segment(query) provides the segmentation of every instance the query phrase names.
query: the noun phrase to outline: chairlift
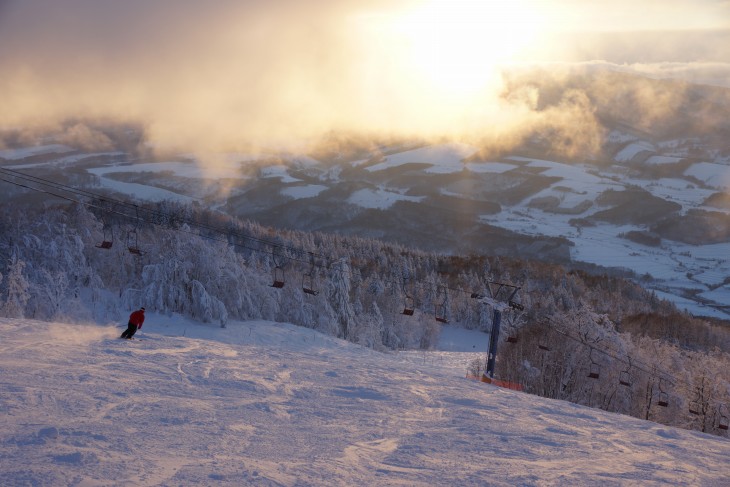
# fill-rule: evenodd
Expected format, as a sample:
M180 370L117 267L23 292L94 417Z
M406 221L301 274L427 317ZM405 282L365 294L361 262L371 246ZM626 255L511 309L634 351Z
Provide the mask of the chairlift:
M518 342L518 335L515 328L513 327L508 327L506 331L507 335L506 339L504 340L508 343L512 343L513 344Z
M701 409L701 405L699 400L695 400L690 402L689 407L689 413L693 414L694 415L700 415Z
M662 383L663 379L661 377L659 380L658 389L659 387L659 392L657 402L658 406L663 407L667 407L669 402L669 398L667 393L663 390Z
M619 380L619 384L625 386L631 386L631 379L630 375L628 371L623 371L620 373Z
M411 316L414 314L415 306L415 302L414 298L408 295L406 295L404 299L405 303L404 308L402 314L404 315Z
M436 321L447 324L449 322L447 318L446 317L446 308L445 304L440 304L442 305L436 305L435 308L435 317Z
M304 293L315 296L320 292L314 288L313 279L312 275L305 274L303 277L302 289Z
M110 226L105 225L103 229L103 239L101 243L96 244L96 247L102 249L108 249L112 248L113 242L113 232Z
M404 276L402 285L404 296L404 308L402 314L408 316L413 316L415 309L415 300L413 296L407 292L406 287L406 279Z
M597 379L600 377L600 364L599 364L592 359L592 355L593 349L592 347L589 354L589 358L591 361L589 368L588 378Z
M302 282L302 289L304 293L315 296L318 295L319 291L315 289L314 280L315 269L314 254L310 253L310 257L311 265L309 272L303 275Z
M486 296L480 293L476 292L472 292L471 294L471 298L474 299L482 299L486 297Z
M448 323L447 315L447 311L448 291L446 287L442 286L440 287L443 292L443 301L439 304L435 305L435 311L434 313L436 321L443 323Z
M135 216L136 215L135 222L136 220L135 227L127 232L127 248L130 253L137 256L141 256L145 253L141 249L139 245L138 228L140 219L139 216L139 209L135 204Z
M724 430L728 430L729 428L730 420L728 417L728 415L723 413L723 405L721 404L718 409L719 418L718 421L718 429ZM727 409L726 406L725 409Z
M137 256L141 256L145 253L139 247L138 233L136 229L128 230L127 237L127 248L130 253Z
M283 288L285 284L284 274L284 270L280 266L276 266L273 271L273 283L269 286L276 288Z
M599 378L600 374L600 365L596 363L591 363L590 366L589 371L588 378L597 379Z
M281 264L277 259L273 248L272 251L272 259L274 264L273 275L273 281L270 287L280 289L284 287L285 283L285 277L284 270Z

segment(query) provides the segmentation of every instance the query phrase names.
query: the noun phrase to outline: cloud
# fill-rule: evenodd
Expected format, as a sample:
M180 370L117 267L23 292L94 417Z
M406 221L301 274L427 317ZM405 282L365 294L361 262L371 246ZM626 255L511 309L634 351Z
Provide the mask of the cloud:
M59 125L70 118L143 123L147 139L157 147L177 148L188 151L245 150L275 146L285 147L335 132L382 136L446 137L486 141L489 145L506 147L520 143L536 130L554 136L556 150L573 155L594 153L602 130L595 114L596 95L573 85L547 108L534 106L535 82L517 88L512 70L494 65L475 91L441 90L410 65L404 38L388 36L378 21L421 3L413 0L363 2L358 0L265 1L125 0L11 0L0 3L0 127ZM644 36L602 34L591 42L575 43L575 36L556 37L551 56L534 59L574 62L601 58L611 69L686 79L729 79L723 62L698 64L675 62L681 52L689 62L697 59L681 50L681 34L661 46ZM88 124L79 125L63 123L69 141L102 150L109 143ZM704 33L696 36L697 53L712 52L708 46L725 35ZM656 91L641 96L655 96L669 111L674 106L666 95ZM596 56L567 47L577 45L594 46ZM463 62L480 63L478 53ZM550 79L557 80L560 75L550 72Z
M59 137L59 142L66 145L81 149L88 152L103 151L109 151L115 149L115 144L107 135L100 131L81 123L77 123L66 129Z

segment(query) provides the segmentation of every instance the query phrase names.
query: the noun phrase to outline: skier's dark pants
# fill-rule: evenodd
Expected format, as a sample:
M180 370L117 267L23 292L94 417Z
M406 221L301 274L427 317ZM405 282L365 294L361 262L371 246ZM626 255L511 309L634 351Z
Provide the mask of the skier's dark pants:
M120 338L122 338L131 339L136 332L137 330L137 325L133 324L132 322L128 323L128 327L122 334Z

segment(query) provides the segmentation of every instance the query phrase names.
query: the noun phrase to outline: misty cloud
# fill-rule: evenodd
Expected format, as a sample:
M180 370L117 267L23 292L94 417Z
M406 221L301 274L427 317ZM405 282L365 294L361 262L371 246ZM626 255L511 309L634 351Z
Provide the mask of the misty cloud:
M596 116L596 104L603 103L597 80L589 88L569 85L547 106L537 106L536 99L545 100L544 85L517 79L510 71L496 69L483 88L468 97L437 92L407 66L401 48L373 29L362 29L363 22L384 13L392 14L418 3L414 0L365 2L355 0L263 1L126 0L122 2L107 0L13 0L0 3L0 127L49 127L73 118L143 123L147 138L157 146L196 151L253 149L275 145L279 147L310 140L335 131L380 136L447 137L481 141L486 145L506 147L518 144L536 131L553 139L555 151L573 156L595 154L603 132ZM647 55L648 63L612 59L608 34L602 34L597 51L610 61L601 68L688 79L701 73L720 82L728 78L728 65L719 61L700 65L661 57ZM633 109L632 100L645 112L638 124L650 124L674 110L680 102L677 94L635 85L641 92L624 98L626 109ZM99 151L110 145L103 135L85 125L73 125L64 133L70 143ZM566 49L552 60L580 61L573 49ZM615 52L639 49L627 36ZM673 46L675 58L680 59L679 40ZM557 82L559 76L551 73L549 79Z
M107 135L100 131L80 123L78 123L68 128L59 138L59 142L63 144L89 152L102 151L109 151L115 149L115 144Z

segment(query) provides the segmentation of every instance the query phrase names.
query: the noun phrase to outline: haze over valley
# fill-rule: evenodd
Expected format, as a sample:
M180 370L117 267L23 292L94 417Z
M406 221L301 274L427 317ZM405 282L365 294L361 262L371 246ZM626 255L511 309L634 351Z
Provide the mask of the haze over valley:
M417 138L379 139L333 132L298 152L273 148L266 151L191 153L161 151L147 142L141 127L74 121L34 139L21 130L4 132L5 149L0 152L3 167L130 199L195 202L235 216L279 228L339 233L380 239L447 254L487 254L539 260L629 277L694 314L727 319L730 300L730 205L727 194L730 187L730 89L600 70L587 70L559 80L538 81L540 72L514 76L514 94L531 89L541 114L563 109L566 98L590 105L590 125L559 125L549 120L524 134L519 144L501 148L488 141L457 141ZM682 94L672 112L662 111L648 123L644 110L619 110L615 103L604 100L603 85L621 82L614 91L623 98L637 93Z

